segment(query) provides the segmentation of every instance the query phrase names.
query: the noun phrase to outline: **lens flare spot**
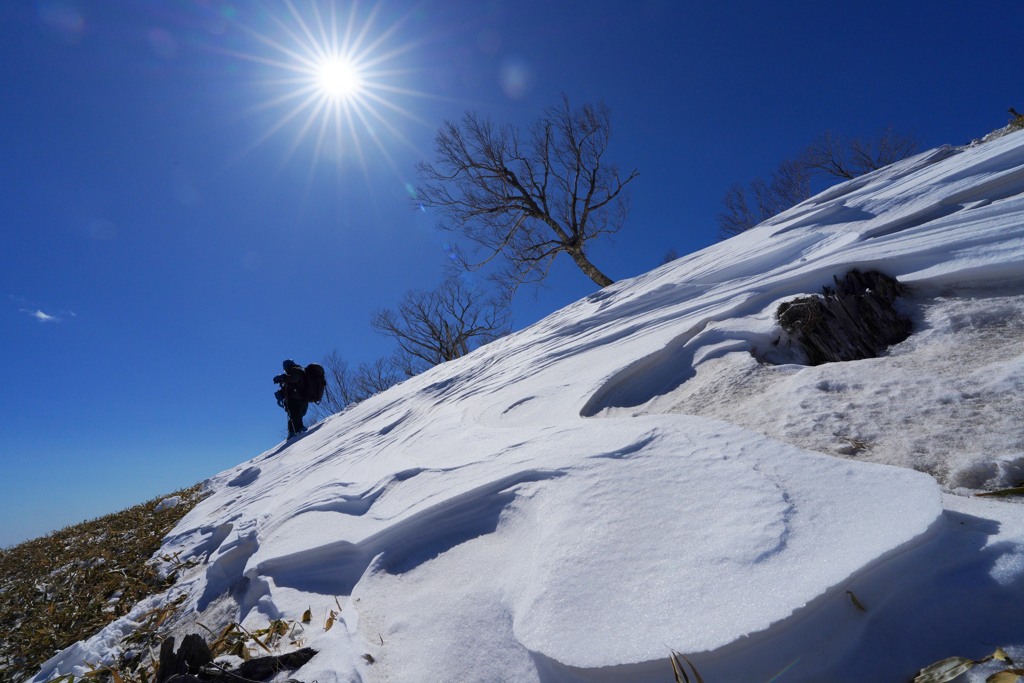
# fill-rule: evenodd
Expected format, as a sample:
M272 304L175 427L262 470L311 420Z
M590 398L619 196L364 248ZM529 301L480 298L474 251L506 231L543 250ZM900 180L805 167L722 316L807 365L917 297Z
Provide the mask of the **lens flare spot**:
M77 42L85 32L85 19L79 10L67 3L54 0L44 1L37 4L37 12L40 19L43 23L54 35L67 42L73 43Z
M501 66L500 77L502 87L509 99L521 99L527 95L533 84L533 70L527 62L517 58L511 58L504 61Z

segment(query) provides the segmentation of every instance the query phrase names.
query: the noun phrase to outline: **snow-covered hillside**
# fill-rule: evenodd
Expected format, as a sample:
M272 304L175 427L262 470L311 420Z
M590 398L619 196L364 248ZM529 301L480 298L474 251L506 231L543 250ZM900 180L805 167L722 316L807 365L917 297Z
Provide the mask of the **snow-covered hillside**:
M238 621L255 629L276 618L298 621L308 608L314 616L301 639L320 653L291 677L304 681L544 681L671 681L670 649L687 654L708 683L767 681L864 683L907 680L926 664L955 654L979 659L1000 645L1024 661L1024 505L972 494L1024 480L1024 132L967 148L934 150L831 189L743 235L602 290L522 331L400 385L318 425L303 438L273 449L209 480L210 493L167 538L162 552L201 561L169 592L51 660L36 678L39 682L121 652L119 642L145 610L183 595L186 601L172 626L177 635ZM817 291L852 268L882 271L913 288L898 304L914 321L914 334L881 358L805 368L782 344L774 313L780 302ZM991 666L977 668L962 680L983 681ZM334 628L323 629L324 617L341 606Z

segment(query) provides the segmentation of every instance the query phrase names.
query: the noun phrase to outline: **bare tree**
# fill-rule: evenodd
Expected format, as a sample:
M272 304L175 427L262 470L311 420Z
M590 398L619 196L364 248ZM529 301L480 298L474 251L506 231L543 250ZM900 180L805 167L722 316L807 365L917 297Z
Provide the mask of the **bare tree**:
M352 374L347 363L336 350L332 350L322 359L320 364L324 367L327 386L323 400L313 411L320 417L339 412L348 405L355 402L352 392Z
M810 178L805 167L796 161L784 161L772 174L769 180L757 179L751 183L750 193L754 204L748 202L748 191L740 185L732 186L723 200L724 211L719 214L719 230L723 237L733 236L750 229L758 224L810 197Z
M723 209L718 216L719 234L722 239L737 235L754 227L763 220L757 212L751 208L750 204L747 200L747 190L741 184L736 184L729 189L722 201Z
M336 350L327 354L320 363L325 369L327 390L321 403L309 406L314 420L325 418L387 389L404 379L445 361L457 358L509 331L510 311L508 298L494 296L482 289L465 282L460 274L452 273L433 291L409 291L397 310L384 309L377 312L370 321L373 328L395 339L398 346L393 354L368 363L362 363L354 370Z
M810 197L812 192L811 183L817 177L850 179L885 166L916 153L918 146L913 138L895 133L890 127L871 140L855 139L847 143L830 131L822 134L795 159L782 162L768 180L758 179L752 182L749 190L738 184L729 189L723 200L723 210L718 217L720 236L724 238L736 235L753 227Z
M358 403L397 384L403 378L395 364L390 358L380 358L370 363L361 363L354 371L335 349L327 354L321 361L327 380L327 390L321 403L311 405L310 409L315 420L319 420L341 411L348 406Z
M410 377L440 363L460 357L509 331L510 313L507 297L495 298L482 289L466 282L459 274L447 276L438 288L428 291L414 290L407 293L397 310L381 309L371 318L371 327L392 338L399 344L392 361L401 372Z
M348 364L336 350L332 350L320 360L320 364L324 367L327 384L324 396L320 404L310 404L309 409L314 421L318 421L339 412L349 405L358 402L353 390L353 380L354 374L350 369Z
M356 372L353 383L354 391L354 402L358 402L384 391L403 380L403 376L392 358L383 357L369 363L360 363Z
M460 124L446 122L436 136L436 163L422 163L417 167L422 181L417 201L425 206L438 208L445 220L440 227L461 231L482 253L479 259L456 252L462 266L472 271L500 256L505 264L496 277L510 292L523 283L540 283L546 276L555 257L562 252L569 255L580 270L602 288L614 282L588 259L586 251L591 239L620 230L629 209L624 187L639 174L635 169L623 179L615 166L604 161L611 132L609 110L602 104L586 104L574 111L564 95L561 104L547 108L524 139L512 125L499 126L468 111Z
M846 143L833 132L827 132L819 136L799 157L798 162L811 172L816 172L844 179L851 179L886 166L916 153L919 144L913 138L896 133L890 127L874 138L866 140L858 138Z

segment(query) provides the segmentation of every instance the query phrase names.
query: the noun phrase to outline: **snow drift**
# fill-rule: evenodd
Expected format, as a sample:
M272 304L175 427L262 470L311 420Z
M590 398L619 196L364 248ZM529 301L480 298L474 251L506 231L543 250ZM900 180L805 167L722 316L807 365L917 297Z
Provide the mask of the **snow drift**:
M319 424L303 437L211 478L208 496L176 527L161 552L201 561L159 602L187 596L171 630L180 635L237 621L255 628L271 619L317 615L302 636L320 654L291 677L306 681L669 681L669 648L688 654L707 681L898 681L937 659L956 654L979 658L998 645L1024 657L1024 592L1024 506L963 496L980 487L1013 484L1024 460L1024 132L970 147L936 149L833 188L744 234L602 290L521 331L397 386ZM852 268L878 270L913 288L901 303L915 322L914 335L879 359L805 367L782 346L774 312L781 302L815 292ZM104 631L51 659L34 680L82 670L83 663L122 655L117 643L152 600ZM339 621L328 631L316 622L340 605ZM960 438L978 418L978 439Z

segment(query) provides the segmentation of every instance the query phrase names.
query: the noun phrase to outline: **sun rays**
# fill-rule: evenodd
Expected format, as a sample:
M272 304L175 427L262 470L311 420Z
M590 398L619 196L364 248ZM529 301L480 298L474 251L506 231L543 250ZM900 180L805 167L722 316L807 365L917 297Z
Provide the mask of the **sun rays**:
M383 162L400 174L391 155L395 143L415 149L402 127L409 122L430 126L402 103L429 95L406 85L415 70L403 59L420 44L400 37L400 29L407 16L385 21L381 17L380 3L362 14L358 3L349 3L347 13L340 13L337 4L299 3L288 0L265 11L258 29L239 18L238 25L259 49L229 52L234 56L259 65L257 84L268 95L248 111L265 119L265 127L243 153L247 153L274 138L290 139L285 154L285 164L301 149L312 149L310 175L325 162L346 166L358 164L366 175L369 164Z

